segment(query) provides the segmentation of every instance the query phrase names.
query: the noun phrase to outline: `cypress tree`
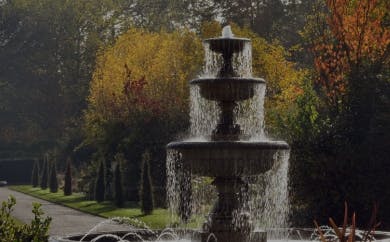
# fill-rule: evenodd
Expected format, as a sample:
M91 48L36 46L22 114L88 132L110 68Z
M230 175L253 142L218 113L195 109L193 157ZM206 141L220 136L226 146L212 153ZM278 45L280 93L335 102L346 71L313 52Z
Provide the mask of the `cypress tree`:
M117 207L123 207L124 202L123 191L123 187L122 172L120 164L119 163L116 167L114 176L115 194L114 192L115 203Z
M58 191L58 184L56 168L56 163L54 160L51 164L50 174L50 178L49 183L50 192L55 193Z
M38 187L39 185L39 165L38 160L35 160L32 172L31 183L33 187Z
M40 187L43 189L47 189L48 183L48 164L49 166L47 158L45 158L43 164L42 172L41 176L41 180Z
M69 159L68 158L66 170L65 172L64 185L64 195L67 196L71 195L72 193L72 177L71 164L71 160Z
M99 167L96 179L95 186L95 199L97 202L101 202L104 201L105 194L105 190L104 167L103 161L101 161Z
M140 193L141 210L143 214L147 215L152 213L154 209L153 188L151 176L150 171L150 153L146 150L142 157L141 174L141 180L139 193Z

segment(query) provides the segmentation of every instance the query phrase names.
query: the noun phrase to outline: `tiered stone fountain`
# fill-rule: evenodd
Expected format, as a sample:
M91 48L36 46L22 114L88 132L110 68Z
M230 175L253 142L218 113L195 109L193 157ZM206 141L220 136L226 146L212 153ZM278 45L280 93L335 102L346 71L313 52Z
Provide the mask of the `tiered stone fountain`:
M219 118L218 123L208 138L204 141L182 141L169 143L167 147L180 153L180 158L175 162L181 162L181 167L194 175L214 177L213 185L217 188L218 198L211 212L202 232L202 242L207 242L211 234L220 242L258 242L266 240L265 232L253 232L250 215L242 212L242 206L245 202L243 193L248 185L245 178L258 175L264 173L272 168L274 161L274 156L277 151L290 148L284 141L250 141L251 134L245 134L236 120L235 109L238 104L255 96L256 85L266 85L263 79L247 77L242 77L234 67L232 62L233 55L237 55L244 50L244 46L249 43L249 39L233 37L229 26L223 30L223 37L207 39L204 41L211 51L222 56L223 62L216 76L192 80L189 84L199 86L201 97L218 103L219 111Z

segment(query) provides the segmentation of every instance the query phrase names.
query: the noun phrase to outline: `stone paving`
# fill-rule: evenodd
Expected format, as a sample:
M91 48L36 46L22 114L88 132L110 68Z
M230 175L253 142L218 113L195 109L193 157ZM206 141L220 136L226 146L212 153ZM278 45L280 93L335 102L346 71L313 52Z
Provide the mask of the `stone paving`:
M81 212L77 210L62 206L24 194L19 192L13 191L5 187L0 187L0 202L7 200L10 195L13 195L16 199L16 205L13 212L13 216L22 222L29 223L33 217L32 211L32 203L37 202L41 204L46 216L50 216L53 219L49 230L50 235L65 235L83 233L88 231L96 225L107 220L103 218ZM100 225L98 231L104 231L125 230L128 228L123 225L105 224L101 226Z

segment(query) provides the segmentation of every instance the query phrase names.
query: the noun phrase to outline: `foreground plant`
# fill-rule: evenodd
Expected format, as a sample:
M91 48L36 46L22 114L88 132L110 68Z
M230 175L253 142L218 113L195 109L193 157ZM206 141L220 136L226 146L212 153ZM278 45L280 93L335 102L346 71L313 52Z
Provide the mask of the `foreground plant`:
M0 242L43 242L48 241L49 236L48 232L52 218L48 217L43 217L44 213L41 208L41 204L37 203L33 203L33 207L32 212L34 215L34 217L30 224L25 224L21 225L16 223L11 214L16 203L15 197L10 196L7 201L3 201L0 211Z
M357 237L356 230L356 216L355 211L351 218L351 224L348 228L348 207L346 202L344 205L344 215L343 224L341 228L337 226L333 219L329 217L329 223L332 228L336 238L333 236L326 236L322 228L318 224L314 219L314 223L318 232L319 236L321 242L331 242L335 241L344 242L355 242ZM376 221L377 211L377 207L375 204L373 210L368 226L368 228L361 236L361 241L365 241L364 242L373 240L373 235L376 229L381 223Z

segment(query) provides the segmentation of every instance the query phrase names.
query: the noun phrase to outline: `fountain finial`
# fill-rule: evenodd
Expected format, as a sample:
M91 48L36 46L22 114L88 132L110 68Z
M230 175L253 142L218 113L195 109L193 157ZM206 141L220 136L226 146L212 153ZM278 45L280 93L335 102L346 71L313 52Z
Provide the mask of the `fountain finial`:
M229 25L228 25L224 27L222 31L222 37L225 38L233 38L234 36L233 32L232 34L231 26Z

